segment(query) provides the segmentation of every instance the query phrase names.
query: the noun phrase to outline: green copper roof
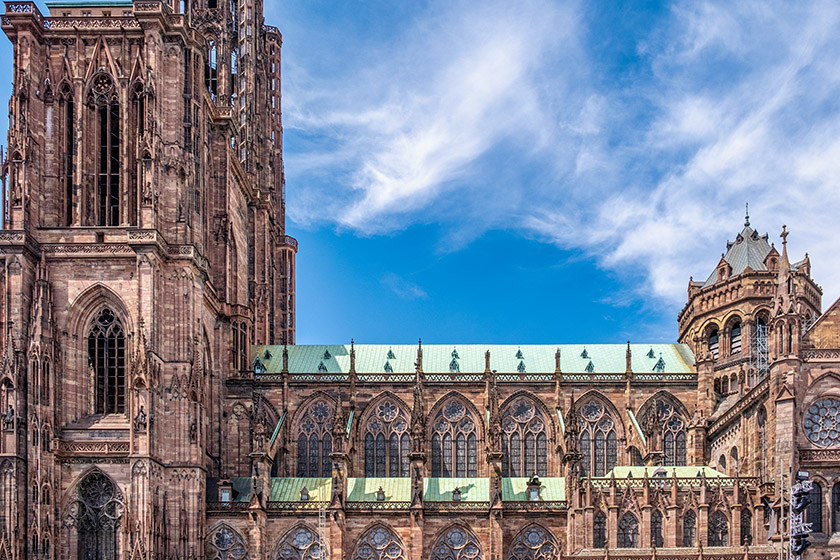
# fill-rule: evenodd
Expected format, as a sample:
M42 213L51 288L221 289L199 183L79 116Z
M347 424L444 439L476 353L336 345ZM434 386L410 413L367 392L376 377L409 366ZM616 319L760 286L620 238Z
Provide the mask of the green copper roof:
M527 490L528 477L502 478L502 497L503 501L528 501ZM540 501L561 501L565 500L565 479L562 477L539 477L541 483L540 492Z
M613 473L616 479L627 478L629 473L634 478L644 478L646 472L649 478L653 477L655 472L664 470L668 478L672 477L675 471L678 478L692 478L704 473L707 478L712 478L725 477L728 476L708 466L673 466L655 467L633 466L618 466L606 474L606 478L612 477Z
M411 489L411 478L404 478L375 477L377 478L352 478L348 479L348 487L347 500L358 502L376 502L378 489L382 487L385 497L385 501L406 502L410 501Z
M457 488L461 491L461 502L489 502L489 482L487 478L470 477L472 478L428 478L424 479L424 500L431 502L452 502L452 492Z
M321 478L285 477L283 478L271 478L271 501L300 501L301 497L301 489L306 488L309 494L309 501L329 501L331 497L331 479L327 477Z
M524 373L552 374L555 370L555 352L559 348L561 352L561 368L564 373L583 374L591 361L595 373L623 373L626 368L626 344L548 345L515 345L447 344L443 345L423 345L423 368L425 373L450 373L453 361L457 361L457 371L461 373L482 373L485 369L485 351L490 350L490 367L500 373L518 373L524 367ZM288 345L289 372L309 374L326 373L340 374L349 372L350 345ZM356 344L355 348L356 358L356 371L360 374L386 373L386 361L394 374L409 374L414 372L418 345L372 345ZM632 357L631 364L634 373L652 373L661 355L665 365L663 373L693 373L694 358L687 346L676 344L631 344ZM259 359L269 374L279 374L283 365L283 346L254 346L252 356Z

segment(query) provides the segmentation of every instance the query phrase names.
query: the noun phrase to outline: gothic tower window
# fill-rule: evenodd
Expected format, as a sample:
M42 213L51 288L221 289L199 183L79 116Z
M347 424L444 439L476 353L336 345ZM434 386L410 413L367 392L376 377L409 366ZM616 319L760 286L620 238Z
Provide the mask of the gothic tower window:
M687 445L686 422L683 407L669 398L653 400L657 408L657 413L662 421L662 436L663 450L665 454L665 466L683 466L687 464ZM644 426L648 415L653 412L653 404L649 404L642 412L640 416Z
M352 560L405 560L407 556L400 540L393 531L383 525L378 525L367 531L357 543L355 550L352 556Z
M617 544L618 548L637 548L639 537L639 524L638 519L633 513L627 512L621 518L618 525L618 540Z
M696 514L692 509L685 512L683 519L683 547L691 547L695 546L696 538Z
M728 521L725 514L720 511L715 511L710 517L708 523L708 546L713 547L721 547L728 546L729 537L728 532Z
M119 320L109 308L103 308L92 322L88 336L88 355L89 365L94 375L94 400L95 404L94 413L101 414L125 413L125 338L122 326Z
M522 396L506 406L502 413L503 442L502 477L517 477L537 475L542 476L547 476L547 445L546 422L543 414L531 399Z
M247 560L247 546L242 536L234 529L226 524L222 524L212 530L206 541L206 556L207 560Z
M115 85L111 77L103 72L94 77L90 92L89 101L96 114L96 120L98 136L96 166L96 213L96 224L100 226L117 226L120 222L120 200L121 196L120 185L121 162L120 145L121 138L120 109Z
M317 560L321 558L321 542L314 530L310 529L308 526L300 525L287 533L277 543L273 556L273 560Z
M318 399L305 409L299 423L297 446L297 477L329 477L331 473L331 462L329 456L332 451L331 420L333 414L334 406L325 399Z
M436 413L432 426L432 477L477 477L477 436L476 421L472 413L460 399L451 396Z
M117 541L124 508L121 493L112 480L100 471L94 471L87 475L78 485L73 493L66 511L65 524L75 528L77 532L78 552L77 558L87 560L110 560L116 558L118 553Z
M606 527L606 516L603 512L599 511L594 518L593 529L593 548L605 548L607 540Z
M709 351L714 359L717 360L719 356L719 332L717 327L715 327L710 330L708 340Z
M205 71L205 84L213 100L215 101L217 96L218 90L217 49L216 40L210 40L208 46L208 50Z
M840 532L840 482L834 484L832 491L831 507L832 523L832 532L835 533Z
M580 451L582 455L581 464L581 474L585 476L589 475L599 477L603 476L617 465L617 436L614 421L601 402L593 398L586 402L581 408L581 414L579 418L580 430Z
M64 225L73 225L73 174L74 162L75 128L74 102L71 89L69 84L65 83L61 86L59 98L59 116L62 132L59 138L59 153L61 154L59 179L61 183L61 194L64 200Z
M44 360L41 365L41 404L50 405L50 363L48 360Z
M559 557L559 548L550 532L543 528L537 525L531 525L520 532L513 540L509 547L507 558L509 560L551 560Z
M659 548L663 547L662 514L658 511L654 511L651 515L650 535L651 545Z
M409 477L409 465L408 454L410 450L410 437L408 433L407 415L404 409L388 397L375 405L365 426L364 447L365 477L377 477Z
M459 526L454 526L439 536L435 544L431 550L431 560L482 560L482 555L479 543L476 537L465 529Z
M739 354L741 351L742 342L741 341L741 335L742 331L740 319L735 321L732 325L730 333L730 354L732 355Z

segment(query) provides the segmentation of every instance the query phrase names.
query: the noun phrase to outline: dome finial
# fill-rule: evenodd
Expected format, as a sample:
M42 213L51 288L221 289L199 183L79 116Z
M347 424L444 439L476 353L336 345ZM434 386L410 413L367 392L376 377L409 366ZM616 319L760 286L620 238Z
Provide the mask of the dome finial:
M745 222L745 227L749 227L750 225L749 212L749 204L747 201L746 205Z

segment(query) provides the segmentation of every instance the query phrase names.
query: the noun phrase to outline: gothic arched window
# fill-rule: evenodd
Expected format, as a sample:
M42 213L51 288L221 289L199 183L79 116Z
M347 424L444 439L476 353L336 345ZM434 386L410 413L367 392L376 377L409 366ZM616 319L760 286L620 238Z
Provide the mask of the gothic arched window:
M247 560L247 545L241 535L235 530L226 524L222 524L215 529L211 533L207 538L206 545L206 556L207 560Z
M835 533L840 532L840 482L834 484L832 491L831 507L832 523L832 532Z
M606 516L603 512L599 511L594 518L593 529L593 548L605 548L606 544Z
M618 540L617 544L618 548L638 548L639 532L639 523L637 518L634 514L627 512L621 518L618 525Z
M713 547L721 547L728 546L729 537L728 530L728 521L726 515L720 511L715 511L710 517L708 523L708 546Z
M75 528L78 534L78 551L77 558L88 560L110 560L117 557L117 540L124 508L121 493L112 480L100 471L93 471L82 479L74 491L66 511L66 524Z
M719 355L719 332L717 327L713 327L709 332L708 342L709 350L715 360L717 360Z
M477 477L477 435L476 420L472 413L460 399L451 397L440 408L435 416L432 426L432 477Z
M741 338L742 328L740 318L733 323L731 328L730 335L730 355L740 354L742 345Z
M321 556L321 543L315 531L306 526L302 525L291 530L279 540L275 548L273 560L320 560Z
M379 476L402 477L409 477L409 465L408 454L410 450L410 439L406 411L391 399L384 399L378 403L370 414L365 429L364 443L365 453L365 477Z
M367 531L358 542L355 550L352 556L352 560L406 560L406 555L404 549L399 539L393 531L383 526L379 525Z
M805 432L808 439L814 444L821 447L840 447L840 398L823 398L812 403L806 413L804 421Z
M741 545L748 545L752 544L752 514L748 508L742 509L740 518L741 524Z
M695 546L696 538L696 514L692 509L685 512L683 519L683 547L691 547Z
M541 412L531 399L523 397L517 399L506 407L502 412L503 444L502 477L520 477L536 475L547 476L547 447L546 420Z
M585 476L590 475L600 477L604 475L617 465L617 437L614 421L601 402L596 399L590 399L580 409L579 423L580 427L580 451L583 456L581 460L581 474Z
M73 175L75 140L75 125L74 104L71 87L65 82L60 88L59 105L59 116L62 133L59 138L59 153L61 154L59 179L61 183L61 194L64 198L63 202L64 222L65 227L73 224Z
M822 532L822 506L823 498L822 494L823 490L819 482L813 480L812 487L808 495L811 501L805 512L804 521L810 523L812 527L812 532Z
M652 546L659 548L663 547L662 519L662 515L659 511L655 511L651 514L650 537Z
M324 399L318 399L305 409L298 425L297 462L297 477L331 477L331 462L328 455L332 452L331 420L334 408L333 404Z
M117 89L111 77L104 73L99 73L93 79L89 94L89 103L96 113L97 136L96 181L96 196L97 226L116 226L120 224L120 201L121 149L120 145L121 137L120 114Z
M100 414L125 413L125 336L120 321L110 309L104 307L93 321L88 334L88 354L89 364L94 373L95 413Z
M438 538L431 551L431 560L482 560L482 555L480 545L476 537L470 532L460 526L456 526L449 529Z
M50 394L51 388L50 379L51 369L49 360L44 360L41 365L41 404L50 405Z
M537 525L532 525L521 531L513 540L509 547L508 551L507 560L555 560L559 555L559 548L550 532Z
M662 421L662 434L666 466L683 466L687 465L686 422L681 407L669 400L661 399L655 401L657 412ZM641 415L644 426L648 415L652 412L653 404L647 406L645 412Z

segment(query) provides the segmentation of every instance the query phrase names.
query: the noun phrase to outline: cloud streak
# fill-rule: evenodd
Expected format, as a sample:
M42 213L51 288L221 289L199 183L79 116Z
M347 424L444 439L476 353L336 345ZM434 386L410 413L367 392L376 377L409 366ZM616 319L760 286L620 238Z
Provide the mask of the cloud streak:
M503 228L595 256L603 267L646 277L638 292L677 305L684 300L687 276L706 277L728 237L737 234L746 200L751 204L754 226L774 234L784 221L794 230L791 249L797 254L810 251L816 278L826 286L830 300L840 294L840 261L834 258L834 240L840 232L834 216L840 206L840 145L836 131L840 129L840 7L832 3L674 2L656 26L632 37L634 67L606 68L595 37L615 30L599 29L580 3L533 2L517 3L432 3L399 33L399 43L379 45L379 58L360 60L348 56L344 70L333 77L313 77L293 66L286 74L285 123L303 139L287 157L289 183L307 186L290 194L290 218L303 225L329 222L363 235L390 233L417 223L439 223L459 245L491 228Z

